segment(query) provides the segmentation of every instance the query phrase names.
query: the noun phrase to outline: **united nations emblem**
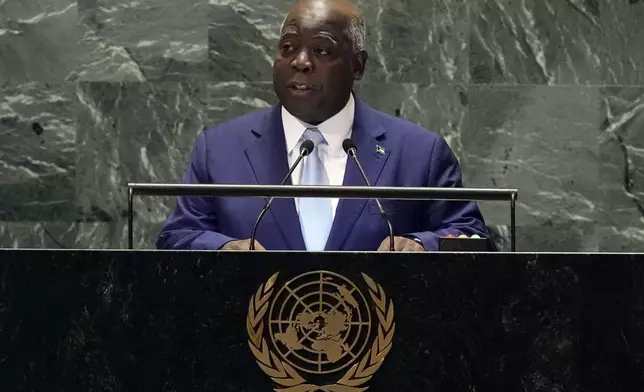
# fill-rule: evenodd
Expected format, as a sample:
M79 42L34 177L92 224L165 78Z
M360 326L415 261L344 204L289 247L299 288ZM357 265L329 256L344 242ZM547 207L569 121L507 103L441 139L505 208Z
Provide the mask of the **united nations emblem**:
M281 392L307 392L316 391L339 392L353 392L364 391L368 388L366 384L380 367L391 348L395 327L393 302L387 300L383 288L364 273L362 277L368 289L368 299L354 283L342 275L327 271L315 271L302 274L289 281L280 288L276 289L277 273L259 287L256 293L251 297L247 319L247 328L250 348L260 367L279 387L274 390ZM325 382L318 386L306 378L333 379L332 383Z

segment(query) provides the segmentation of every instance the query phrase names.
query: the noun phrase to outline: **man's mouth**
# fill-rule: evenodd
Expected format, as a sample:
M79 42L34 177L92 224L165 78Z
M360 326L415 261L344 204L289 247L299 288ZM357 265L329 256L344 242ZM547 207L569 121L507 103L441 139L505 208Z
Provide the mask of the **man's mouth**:
M297 84L296 84L291 87L291 88L297 90L304 91L308 90L312 90L309 86Z
M307 96L314 93L315 89L308 85L296 83L291 83L288 87L292 95L299 96L304 97L302 96Z
M291 90L302 91L310 91L314 90L311 86L303 84L296 83L292 83L288 85Z

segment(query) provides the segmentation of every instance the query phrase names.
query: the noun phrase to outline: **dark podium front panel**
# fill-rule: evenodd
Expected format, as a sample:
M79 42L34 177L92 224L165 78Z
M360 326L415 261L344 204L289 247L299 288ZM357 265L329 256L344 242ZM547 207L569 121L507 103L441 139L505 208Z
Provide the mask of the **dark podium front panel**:
M644 259L642 255L590 254L500 254L251 253L119 251L0 251L0 391L328 391L333 392L376 391L644 391Z

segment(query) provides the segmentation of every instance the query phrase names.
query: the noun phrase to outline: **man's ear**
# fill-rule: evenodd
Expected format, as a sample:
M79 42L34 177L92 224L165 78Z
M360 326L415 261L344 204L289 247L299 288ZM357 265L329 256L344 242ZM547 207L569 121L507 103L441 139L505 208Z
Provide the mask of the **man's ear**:
M353 64L354 79L357 81L363 77L365 71L366 63L368 59L368 54L364 49L354 55Z

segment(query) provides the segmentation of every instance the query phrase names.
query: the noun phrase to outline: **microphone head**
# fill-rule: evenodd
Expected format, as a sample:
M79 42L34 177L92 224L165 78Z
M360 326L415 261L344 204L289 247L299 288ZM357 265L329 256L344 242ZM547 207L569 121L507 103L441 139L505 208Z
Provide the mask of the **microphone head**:
M305 156L307 156L313 151L314 147L314 143L310 140L306 139L308 140L303 141L300 147L300 155Z
M357 148L355 144L352 139L348 138L343 141L342 146L346 154L351 155L353 151L354 155L357 151Z

